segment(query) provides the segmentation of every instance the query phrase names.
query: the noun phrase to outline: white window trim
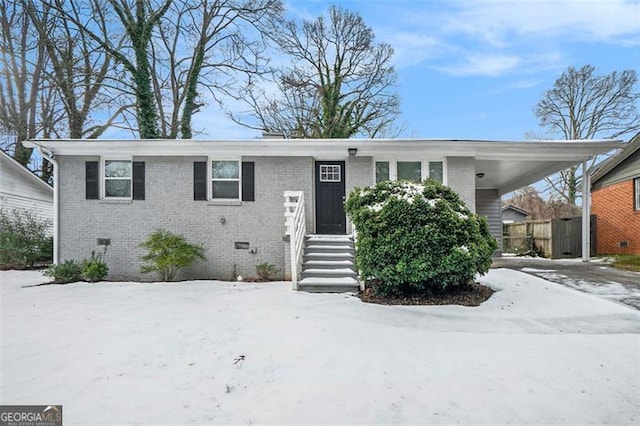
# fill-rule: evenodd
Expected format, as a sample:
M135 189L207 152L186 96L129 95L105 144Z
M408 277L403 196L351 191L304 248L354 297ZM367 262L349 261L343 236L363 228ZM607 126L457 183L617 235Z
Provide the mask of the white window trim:
M207 166L207 200L214 203L219 202L223 203L233 201L242 201L242 159L236 158L225 158L215 157L209 156ZM238 198L213 198L213 187L212 164L213 161L233 161L238 163L238 179L215 179L218 181L229 181L238 182Z
M320 168L319 171L320 175L319 178L320 182L333 183L338 183L342 182L342 165L338 164L320 164ZM335 169L336 167L338 171L338 180L330 179L332 180L323 180L322 175L323 174L322 169L324 167L329 167L334 168L331 172L326 172L329 174L334 175L335 173Z
M640 177L636 177L638 178L634 178L634 210L636 211L640 211Z
M429 158L415 159L402 157L398 158L380 157L382 158L374 158L372 166L373 170L373 183L376 184L376 162L389 162L389 180L397 180L397 162L414 162L421 161L421 174L423 182L429 175L429 162L442 162L443 166L443 184L448 185L447 172L447 162L446 158Z
M109 156L107 157L101 157L100 162L100 199L106 200L121 201L119 200L129 201L133 199L133 156ZM124 180L128 179L130 182L131 188L129 197L115 197L106 195L106 184L105 167L106 161L129 161L131 165L131 176L128 178L107 178L113 180Z
M447 163L446 159L429 159L425 161L426 167L426 173L428 176L429 172L429 162L441 162L443 167L442 168L442 182L443 186L448 184L447 173Z

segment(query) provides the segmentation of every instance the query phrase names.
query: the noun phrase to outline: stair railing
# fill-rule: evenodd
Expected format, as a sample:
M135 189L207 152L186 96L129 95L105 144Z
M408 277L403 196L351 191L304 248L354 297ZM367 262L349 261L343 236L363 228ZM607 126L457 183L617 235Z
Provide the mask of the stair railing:
M354 250L356 249L357 245L357 241L358 235L357 230L354 224L352 224L352 237L354 245ZM358 276L357 278L359 283L360 288L361 292L365 290L365 284L364 279L360 278L360 274L358 269L356 265L355 269ZM355 255L354 257L354 263L355 261Z
M299 274L304 243L304 239L306 235L306 224L304 202L304 193L301 191L284 191L284 198L286 235L288 235L290 244L291 274L292 286L293 290L298 290Z

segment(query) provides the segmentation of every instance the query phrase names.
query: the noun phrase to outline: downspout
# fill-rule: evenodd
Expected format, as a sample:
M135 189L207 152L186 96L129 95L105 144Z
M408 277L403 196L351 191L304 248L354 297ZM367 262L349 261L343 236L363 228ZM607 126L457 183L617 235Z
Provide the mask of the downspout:
M53 152L39 145L35 144L37 150L41 156L53 165L53 208L54 212L53 231L53 261L54 265L59 265L59 196L58 173L59 166L57 160L55 160Z
M582 164L582 192L583 196L582 203L582 262L590 262L590 255L591 243L590 239L591 233L591 226L590 222L591 210L591 169L587 167L587 161L585 160Z

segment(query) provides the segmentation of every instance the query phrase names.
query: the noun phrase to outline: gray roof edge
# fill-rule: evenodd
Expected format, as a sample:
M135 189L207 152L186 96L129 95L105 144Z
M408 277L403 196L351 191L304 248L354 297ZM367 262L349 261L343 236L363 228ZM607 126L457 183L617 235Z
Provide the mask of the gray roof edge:
M0 149L0 155L5 157L25 175L30 177L27 179L31 179L35 181L37 185L41 185L44 188L53 192L53 188L51 185L44 181L38 176L34 172L27 168L12 157L5 151L2 149Z
M501 207L502 212L503 211L510 208L527 216L531 216L531 213L510 203Z
M602 163L599 166L591 175L591 184L594 184L614 169L621 163L634 153L640 148L640 131L632 138L620 152Z

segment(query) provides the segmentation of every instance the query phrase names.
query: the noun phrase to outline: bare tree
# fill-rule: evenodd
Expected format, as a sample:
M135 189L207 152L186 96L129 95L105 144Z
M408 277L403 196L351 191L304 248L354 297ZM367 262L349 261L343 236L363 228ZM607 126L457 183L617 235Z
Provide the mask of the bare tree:
M637 103L640 98L640 92L637 87L637 75L635 70L615 71L606 75L597 75L593 66L587 64L578 70L570 66L555 82L553 88L545 93L542 100L536 105L534 111L541 127L545 128L550 136L573 140L580 140L596 138L614 138L640 130L640 115L637 110ZM554 195L574 205L578 197L581 178L575 166L562 172L557 176L545 180Z
M97 138L107 129L127 106L122 107L107 115L106 119L98 124L92 122L92 113L97 109L108 110L108 105L113 99L104 89L109 73L113 71L112 56L103 50L82 31L78 30L70 20L66 19L48 4L31 0L23 0L31 22L44 46L49 65L46 75L47 82L58 94L64 109L67 128L66 135L71 138ZM67 11L77 20L81 19L81 10L73 3L69 3ZM100 24L104 29L107 23L102 20ZM98 15L97 19L105 17Z
M512 204L531 213L530 220L545 220L578 216L582 213L580 208L563 200L545 200L534 187L528 186L518 190L513 193L513 197L502 204Z
M151 56L153 88L161 119L160 129L163 137L172 138L181 137L186 139L193 137L192 118L204 104L202 91L208 91L216 101L221 102L225 97L237 98L241 85L247 80L242 76L261 75L268 59L264 57L266 24L279 19L283 10L281 0L200 0L195 2L181 2L172 6L162 19L156 31L155 41L152 45Z
M135 97L136 120L140 137L151 139L159 137L158 110L151 84L151 67L149 59L149 53L152 35L160 20L172 4L173 0L88 0L81 4L88 9L80 13L77 8L62 0L48 0L50 5L58 11L80 31L84 34L85 38L93 41L107 54L124 67L131 81L130 86Z
M358 14L333 5L328 12L328 18L322 16L313 21L285 22L272 35L280 51L292 59L290 66L274 72L273 88L252 84L244 97L249 107L245 116L232 116L236 121L249 127L266 131L281 132L295 138L347 138L356 135L375 137L390 127L399 114L399 99L394 89L397 77L391 62L393 50L388 44L374 42L374 34Z
M29 24L29 18L24 10L23 3L19 1L0 0L0 33L2 48L0 52L0 126L4 134L9 136L9 143L13 146L14 158L26 167L30 161L32 150L22 146L20 142L27 139L35 138L42 130L48 132L54 123L39 121L39 116L43 110L50 112L53 108L39 104L44 100L50 100L49 91L43 84L47 60L44 44L38 32L33 30Z

